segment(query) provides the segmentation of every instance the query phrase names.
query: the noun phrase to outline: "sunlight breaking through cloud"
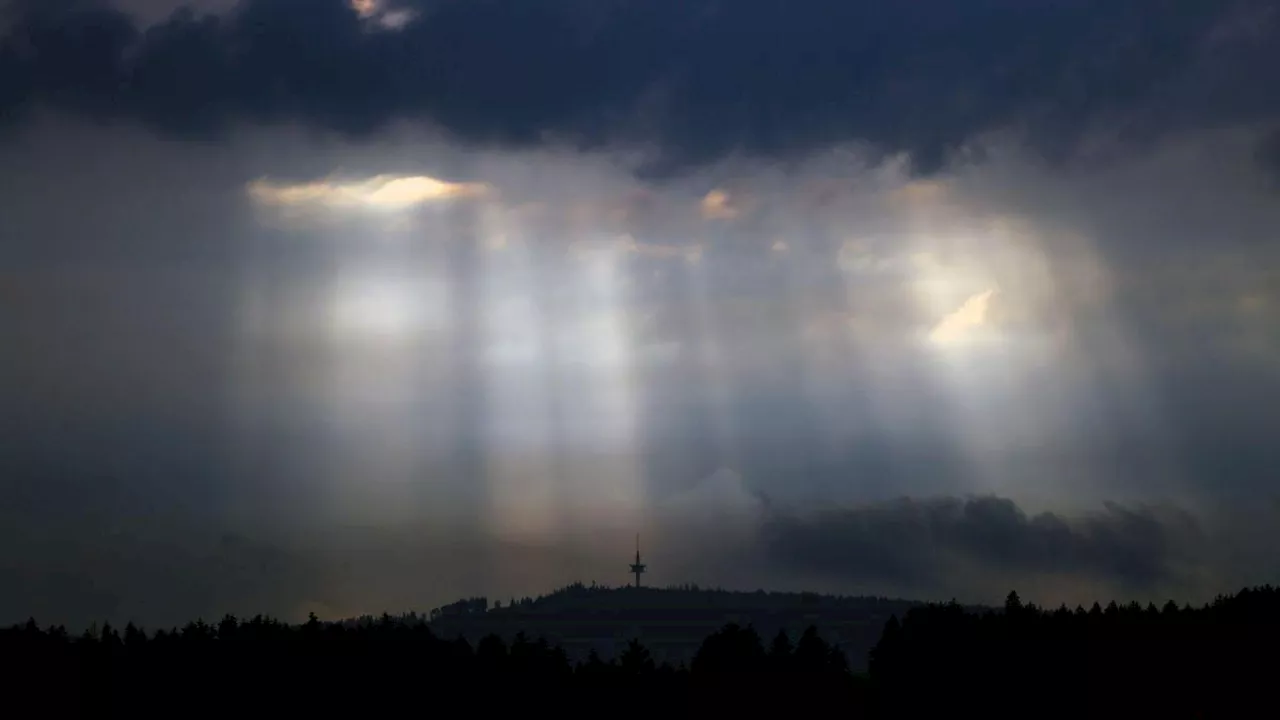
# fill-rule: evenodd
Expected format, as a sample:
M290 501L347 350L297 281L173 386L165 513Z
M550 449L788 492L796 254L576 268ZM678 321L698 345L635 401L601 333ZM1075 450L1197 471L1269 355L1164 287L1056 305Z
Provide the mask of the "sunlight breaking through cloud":
M708 192L701 202L701 211L704 218L711 220L727 220L737 218L739 211L732 202L730 195L724 190L717 189Z
M482 183L462 183L445 181L425 176L402 176L385 174L354 182L339 182L328 179L296 184L272 182L263 178L247 184L247 192L254 201L262 205L287 208L310 207L329 209L363 209L379 211L403 211L429 203L487 196L492 190Z
M988 317L991 301L997 292L993 289L989 289L970 297L957 309L942 319L933 329L930 334L930 340L939 345L950 346L963 341L975 330L988 324Z

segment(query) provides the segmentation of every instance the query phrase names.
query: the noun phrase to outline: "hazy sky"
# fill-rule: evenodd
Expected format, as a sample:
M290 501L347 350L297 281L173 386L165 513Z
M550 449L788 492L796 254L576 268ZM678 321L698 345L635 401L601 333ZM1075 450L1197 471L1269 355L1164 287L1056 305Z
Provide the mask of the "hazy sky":
M909 3L813 0L264 0L199 2L179 15L169 0L8 1L0 70L0 619L82 624L100 618L167 624L229 612L328 616L428 608L464 595L531 595L576 580L624 584L634 533L642 533L653 584L685 582L997 602L1011 587L1040 602L1123 598L1196 600L1277 578L1280 511L1280 96L1269 68L1280 67L1280 2L1208 0L931 0Z

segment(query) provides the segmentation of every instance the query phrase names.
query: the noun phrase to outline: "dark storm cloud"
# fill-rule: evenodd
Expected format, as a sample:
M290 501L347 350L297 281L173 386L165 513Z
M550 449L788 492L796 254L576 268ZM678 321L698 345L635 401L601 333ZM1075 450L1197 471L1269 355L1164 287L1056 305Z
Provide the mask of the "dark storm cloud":
M982 132L1015 127L1050 156L1063 157L1088 133L1102 129L1129 142L1146 142L1171 129L1268 118L1277 109L1262 62L1275 53L1276 16L1262 3L1209 0L1070 0L1066 2L990 0L891 3L814 0L650 0L502 2L491 0L387 0L385 10L411 11L415 20L393 31L358 16L346 0L248 0L224 17L179 11L166 22L140 31L125 14L89 0L21 2L0 60L4 116L39 102L101 118L125 116L182 137L210 137L236 121L289 122L366 137L395 119L425 119L464 141L519 146L561 141L587 147L619 143L660 149L660 168L672 169L735 152L783 156L843 141L860 141L882 152L908 151L919 170L934 170L952 151Z
M776 516L766 528L766 545L777 562L824 575L891 583L900 587L920 587L956 571L1003 573L1018 577L1053 575L1081 578L1121 587L1144 589L1182 579L1185 543L1200 532L1194 518L1178 513L1165 514L1108 503L1102 513L1071 518L1051 511L1031 516L1011 500L997 497L942 498L906 499L839 510L803 517Z

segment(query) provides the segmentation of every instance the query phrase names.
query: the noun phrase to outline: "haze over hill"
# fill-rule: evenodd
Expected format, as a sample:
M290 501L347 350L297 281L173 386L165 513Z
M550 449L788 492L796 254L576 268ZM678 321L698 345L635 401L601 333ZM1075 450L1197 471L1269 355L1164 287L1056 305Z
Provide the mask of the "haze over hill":
M898 599L867 597L842 597L813 593L745 592L693 586L660 588L610 587L574 584L543 596L502 599L477 598L462 600L434 609L422 619L429 619L432 631L442 638L464 637L473 644L491 634L511 643L519 633L531 639L542 638L566 651L572 662L584 661L593 651L606 661L620 656L632 640L640 640L659 663L688 664L705 638L729 624L754 627L763 638L772 638L784 630L794 642L811 626L845 653L853 669L865 669L867 653L879 638L887 620L923 603ZM347 621L352 624L376 619L367 618Z

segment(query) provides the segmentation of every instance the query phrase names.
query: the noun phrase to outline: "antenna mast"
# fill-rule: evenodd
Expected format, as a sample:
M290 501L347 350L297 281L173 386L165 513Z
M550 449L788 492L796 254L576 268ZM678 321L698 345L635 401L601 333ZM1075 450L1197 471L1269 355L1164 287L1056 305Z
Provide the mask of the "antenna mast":
M641 562L639 542L639 536L637 533L636 538L636 548L635 561L630 567L631 572L635 575L635 588L641 587L641 576L646 570L646 565Z

